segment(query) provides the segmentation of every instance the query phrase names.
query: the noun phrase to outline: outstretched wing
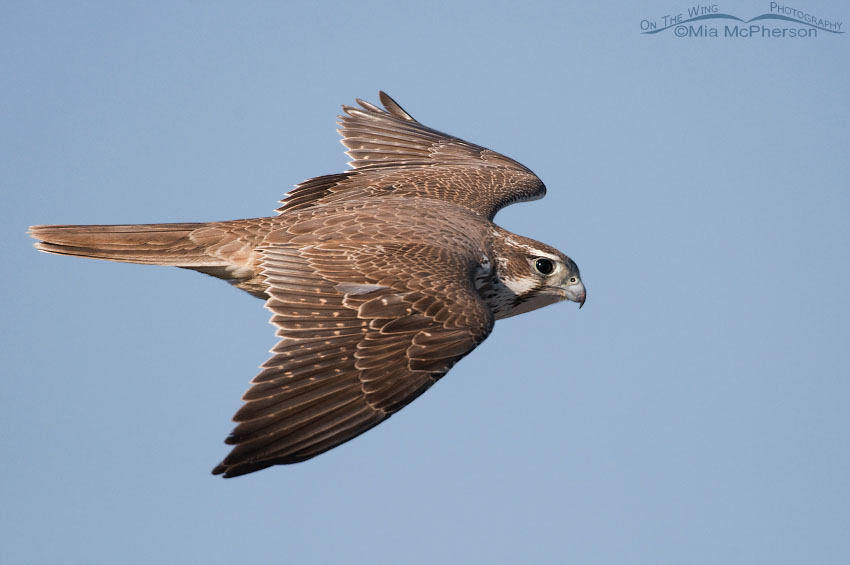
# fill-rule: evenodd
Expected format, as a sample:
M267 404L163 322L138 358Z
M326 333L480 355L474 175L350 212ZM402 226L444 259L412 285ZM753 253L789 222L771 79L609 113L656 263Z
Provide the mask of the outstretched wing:
M340 131L353 171L314 178L297 185L281 202L280 213L324 203L366 197L401 196L437 199L463 206L491 220L502 207L512 203L543 198L546 188L535 174L516 161L490 150L427 127L418 122L383 91L380 96L384 109L358 99L359 107L343 106L345 115L340 117Z
M267 306L273 313L272 321L281 340L243 398L246 402L233 418L238 424L225 442L236 446L213 472L230 478L275 465L304 461L351 439L378 424L416 398L487 337L493 326L493 315L474 291L466 259L433 247L412 245L367 247L330 243L306 247L277 246L263 250L262 270L270 286ZM395 266L423 273L413 282L392 276ZM364 273L384 272L381 281L364 277Z

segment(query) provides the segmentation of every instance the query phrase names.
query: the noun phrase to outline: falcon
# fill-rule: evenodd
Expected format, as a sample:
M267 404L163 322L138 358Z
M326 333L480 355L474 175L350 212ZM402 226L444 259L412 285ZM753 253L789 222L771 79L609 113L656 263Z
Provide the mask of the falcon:
M277 465L304 461L331 449L381 423L423 393L490 334L495 321L565 300L585 304L586 293L577 265L555 248L497 227L491 220L504 205L543 198L546 187L532 171L506 156L422 125L384 92L379 93L383 108L358 99L357 106L343 106L339 133L351 159L349 171L306 180L286 195L273 217L216 222L127 225L43 225L30 228L36 248L44 252L131 263L169 265L198 271L221 279L265 301L280 340L253 381L233 419L237 424L225 442L234 448L212 472L231 478Z

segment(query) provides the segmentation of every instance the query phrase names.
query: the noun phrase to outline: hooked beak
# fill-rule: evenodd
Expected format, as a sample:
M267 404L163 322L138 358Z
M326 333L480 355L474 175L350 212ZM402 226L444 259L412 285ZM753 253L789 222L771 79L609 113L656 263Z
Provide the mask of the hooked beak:
M580 304L579 309L583 306L586 300L586 290L582 282L580 281L563 288L567 299Z

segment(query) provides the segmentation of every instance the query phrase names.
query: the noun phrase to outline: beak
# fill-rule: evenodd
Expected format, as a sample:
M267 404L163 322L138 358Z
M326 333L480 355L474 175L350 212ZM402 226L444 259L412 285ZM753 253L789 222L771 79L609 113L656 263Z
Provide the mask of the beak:
M586 300L586 290L582 282L581 281L563 288L568 300L579 303L580 304L579 309L583 306Z

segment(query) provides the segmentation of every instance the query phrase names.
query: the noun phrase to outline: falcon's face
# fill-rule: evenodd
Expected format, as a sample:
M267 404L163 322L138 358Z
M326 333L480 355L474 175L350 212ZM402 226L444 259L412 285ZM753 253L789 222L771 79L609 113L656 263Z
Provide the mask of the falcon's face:
M482 295L495 313L497 319L505 318L537 309L561 301L567 300L579 303L581 308L586 299L586 291L581 279L578 267L570 258L553 248L529 239L513 236L505 239L506 245L500 249L496 264L495 282L483 290Z

